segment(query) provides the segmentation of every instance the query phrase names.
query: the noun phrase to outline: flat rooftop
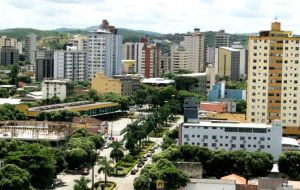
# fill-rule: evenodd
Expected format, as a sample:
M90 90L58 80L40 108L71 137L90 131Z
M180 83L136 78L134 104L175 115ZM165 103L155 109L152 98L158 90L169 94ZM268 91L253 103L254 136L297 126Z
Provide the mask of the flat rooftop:
M241 123L237 121L227 121L217 120L215 121L201 121L198 123L183 123L183 126L191 126L212 127L234 127L251 128L260 128L264 129L267 128L271 128L272 126L267 124L251 123Z
M4 104L8 104L17 105L21 103L21 99L17 99L7 98L0 98L0 105Z
M175 82L174 80L161 78L146 78L141 81L142 83L155 84L170 84Z
M45 106L33 107L28 109L28 111L43 111L48 112L60 110L70 109L83 108L89 106L94 106L105 105L115 103L113 102L99 102L93 103L89 101L78 101L80 102L75 102L60 104L49 105Z
M240 50L241 49L237 49L230 47L221 47L219 48L224 49L230 51L239 52Z
M203 72L205 73L196 73L182 74L177 75L175 76L189 77L202 77L207 76L207 73Z

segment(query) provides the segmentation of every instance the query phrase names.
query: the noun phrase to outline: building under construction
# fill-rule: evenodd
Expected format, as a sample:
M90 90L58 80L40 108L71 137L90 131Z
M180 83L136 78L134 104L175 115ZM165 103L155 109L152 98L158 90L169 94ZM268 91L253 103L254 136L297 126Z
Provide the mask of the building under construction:
M71 135L71 127L69 123L55 122L48 122L28 121L2 121L4 122L0 122L0 139L8 140L17 139L15 140L30 141L38 141L36 142L43 141L52 142L56 143L63 142L68 139Z

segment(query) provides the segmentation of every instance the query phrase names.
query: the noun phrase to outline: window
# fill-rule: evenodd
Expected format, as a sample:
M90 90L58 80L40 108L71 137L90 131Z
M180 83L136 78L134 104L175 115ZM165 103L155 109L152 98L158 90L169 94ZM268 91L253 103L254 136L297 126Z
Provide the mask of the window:
M264 149L264 145L260 145L260 149Z
M200 138L200 135L197 135L198 138Z
M232 140L236 140L236 136L232 136Z
M240 144L240 148L245 148L245 145L244 144Z
M184 138L189 138L189 135L188 134L184 134Z
M212 143L212 147L216 147L216 143Z
M249 143L248 145L249 149L251 146Z
M216 139L216 138L215 134L213 137L212 135L212 139Z
M264 137L260 137L260 141L264 141L266 139Z
M236 146L236 144L232 144L232 146L230 147L235 148Z
M223 146L222 142L221 144L220 142L220 146Z
M208 144L206 143L204 143L203 146L207 147Z
M241 135L240 140L245 140L245 138L246 137L242 136Z
M193 139L195 136L196 135L192 135Z

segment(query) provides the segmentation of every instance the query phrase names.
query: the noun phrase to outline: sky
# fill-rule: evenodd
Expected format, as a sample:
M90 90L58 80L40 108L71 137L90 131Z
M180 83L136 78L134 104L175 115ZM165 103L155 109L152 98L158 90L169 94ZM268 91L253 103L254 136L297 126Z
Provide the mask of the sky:
M295 33L300 34L300 13L299 9L300 5L300 1L296 0L0 0L0 29L25 27L26 28L46 29L67 28L84 28L95 25L99 25L103 19L107 19L111 24L119 28L124 28L153 31L163 33L183 33L191 31L197 26L202 31L215 31L223 29L230 33L251 33L270 28L270 24L277 16L284 30L291 30Z

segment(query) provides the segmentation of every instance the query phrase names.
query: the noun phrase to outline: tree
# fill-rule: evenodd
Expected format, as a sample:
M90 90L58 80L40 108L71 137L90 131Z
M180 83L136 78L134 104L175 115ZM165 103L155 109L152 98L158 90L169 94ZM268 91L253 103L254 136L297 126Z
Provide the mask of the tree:
M0 98L9 98L9 92L5 89L0 89Z
M272 155L268 153L262 152L253 152L255 153L248 154L248 156L246 158L246 167L249 173L253 176L265 176L270 173L271 169L272 171L273 163L274 163Z
M91 180L88 179L82 176L79 180L73 180L75 181L74 190L88 190L91 188L88 188L87 184L88 186L88 184Z
M86 162L87 162L87 155L86 151L81 148L73 148L75 149L68 150L65 158L68 163L68 167L71 169L79 168L80 167Z
M17 77L19 73L19 66L15 64L14 64L11 69L10 76L10 84L17 85Z
M21 190L19 189L25 190L29 190L30 188L29 178L29 174L26 170L22 169L17 166L13 164L6 164L0 171L0 190Z
M108 160L105 156L104 158L100 159L99 163L100 167L98 171L98 173L99 173L103 172L105 176L105 186L107 186L107 176L110 175L113 170L112 166L111 166L113 162L112 160Z
M244 100L240 100L238 101L237 102L236 107L236 111L239 113L246 113L247 106L247 102Z
M191 77L177 76L179 77L175 77L175 86L177 90L184 90L188 91L192 90L192 88L196 86L197 84L198 86L198 79Z
M98 134L94 134L90 136L89 135L89 139L94 142L95 146L96 149L100 149L102 148L104 144L104 140L102 136Z
M124 157L123 148L121 143L117 141L115 141L111 143L110 146L112 149L110 153L110 157L115 160L115 164L116 163ZM116 175L118 170L117 166L116 164Z
M55 176L55 161L53 151L49 150L49 147L46 147L40 144L34 143L30 144L28 143L24 143L17 147L15 152L10 152L6 158L5 163L8 164L14 164L19 167L28 171L30 175L30 183L34 188L39 189L45 189L50 187L52 183Z
M278 165L279 169L280 172L285 174L291 178L294 179L300 179L300 152L292 151L287 151L289 152L284 152L280 157L278 161Z

